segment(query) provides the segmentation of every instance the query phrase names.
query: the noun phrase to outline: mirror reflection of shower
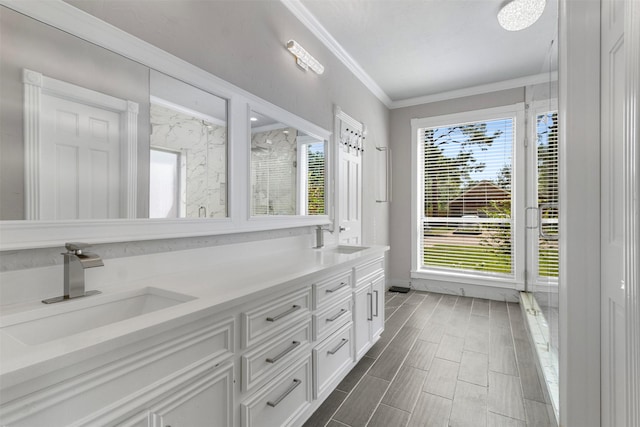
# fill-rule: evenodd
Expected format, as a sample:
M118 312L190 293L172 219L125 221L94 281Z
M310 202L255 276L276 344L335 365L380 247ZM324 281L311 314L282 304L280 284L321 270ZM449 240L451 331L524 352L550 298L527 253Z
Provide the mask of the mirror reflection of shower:
M308 135L295 128L279 122L252 110L251 115L251 216L287 215L325 215L325 141Z
M152 130L150 140L151 148L149 218L223 218L227 216L226 201L226 145L227 137L226 114L226 102L217 97L163 75L156 76L152 75L152 92L158 95L151 95L150 115Z

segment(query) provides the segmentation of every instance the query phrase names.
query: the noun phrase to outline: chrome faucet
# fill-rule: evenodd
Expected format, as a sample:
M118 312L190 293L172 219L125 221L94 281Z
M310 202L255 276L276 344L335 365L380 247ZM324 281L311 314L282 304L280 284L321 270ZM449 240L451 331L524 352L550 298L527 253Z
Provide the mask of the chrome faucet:
M57 297L43 300L42 302L47 304L54 303L70 299L83 297L98 294L101 292L96 290L89 291L85 291L85 278L84 269L103 266L104 264L101 258L96 254L84 250L90 246L85 243L74 242L65 244L67 252L62 254L64 257L64 295Z
M324 232L325 228L322 227L324 226L318 225L315 230L316 244L313 248L315 249L319 249L323 247L324 247Z

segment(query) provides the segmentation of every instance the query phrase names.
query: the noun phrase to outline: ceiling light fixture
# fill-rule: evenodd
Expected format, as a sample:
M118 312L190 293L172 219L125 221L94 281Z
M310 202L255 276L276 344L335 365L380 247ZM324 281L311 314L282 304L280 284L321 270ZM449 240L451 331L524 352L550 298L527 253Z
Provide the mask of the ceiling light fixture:
M503 28L509 31L518 31L529 27L539 19L545 8L546 0L508 0L501 8L497 16L498 21Z
M323 73L324 69L323 65L307 52L300 44L293 40L289 40L287 44L287 49L296 57L297 63L301 68L305 69L309 68L319 75Z

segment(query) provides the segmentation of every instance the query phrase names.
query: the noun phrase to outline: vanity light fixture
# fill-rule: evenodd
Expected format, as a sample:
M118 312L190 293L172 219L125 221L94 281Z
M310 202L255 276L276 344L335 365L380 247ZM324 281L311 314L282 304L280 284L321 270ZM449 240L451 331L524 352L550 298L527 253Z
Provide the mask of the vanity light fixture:
M536 22L542 14L545 8L546 0L507 0L503 5L498 13L497 18L499 23L505 30L512 31L518 31L527 28Z
M251 122L255 122L259 120L255 117L251 117L250 120Z
M287 49L296 57L297 63L300 67L306 70L308 68L312 69L314 72L320 75L324 72L324 66L321 64L303 48L300 44L293 40L289 40L287 44Z

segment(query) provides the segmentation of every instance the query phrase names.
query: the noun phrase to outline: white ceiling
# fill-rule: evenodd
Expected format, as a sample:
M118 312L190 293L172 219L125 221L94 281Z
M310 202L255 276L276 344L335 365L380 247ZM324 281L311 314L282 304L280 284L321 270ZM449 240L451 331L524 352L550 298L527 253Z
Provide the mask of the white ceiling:
M549 56L551 41L557 38L557 0L548 0L543 16L530 28L516 32L510 32L501 28L495 16L504 0L282 0L284 4L345 62L376 95L390 107L414 104L438 94L470 88L491 87L498 83L512 80L520 82L549 71Z

